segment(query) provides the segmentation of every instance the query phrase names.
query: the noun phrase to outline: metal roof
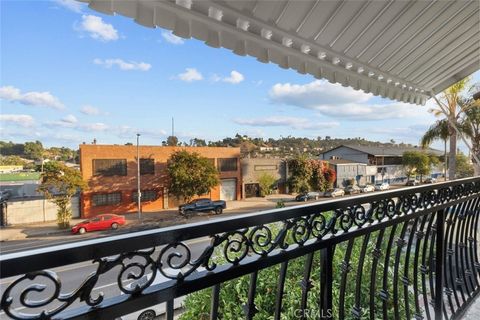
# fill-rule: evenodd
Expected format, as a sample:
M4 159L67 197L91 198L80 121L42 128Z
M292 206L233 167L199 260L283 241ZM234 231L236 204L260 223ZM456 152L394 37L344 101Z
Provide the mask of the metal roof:
M301 73L308 74L383 97L410 103L425 104L431 93L437 93L480 68L480 0L437 1L433 0L412 1L396 0L373 1L369 0L275 0L117 0L79 0L88 3L91 8L107 14L117 13L134 19L137 23L149 27L159 27L171 30L179 37L198 39L213 47L224 47L240 55L250 55L265 63L272 62L283 68L292 68Z
M407 151L418 151L422 152L429 153L439 156L443 155L443 152L435 149L427 148L429 149L424 149L416 147L403 147L397 146L393 147L379 147L375 146L353 145L342 145L335 148L329 150L323 153L324 154L336 149L343 147L349 148L358 151L371 155L376 156L386 156L399 157L403 156L403 153Z

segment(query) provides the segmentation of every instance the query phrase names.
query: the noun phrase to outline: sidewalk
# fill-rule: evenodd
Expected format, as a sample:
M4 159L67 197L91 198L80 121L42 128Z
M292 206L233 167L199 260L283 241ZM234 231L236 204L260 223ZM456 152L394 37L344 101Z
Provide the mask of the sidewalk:
M139 221L136 213L124 214L127 221L127 225L119 229L121 232L128 232L149 229L209 220L213 218L224 217L245 213L266 210L275 208L277 201L282 200L286 202L291 201L294 197L290 195L273 195L263 198L249 198L244 200L228 201L227 208L222 215L219 216L207 213L203 213L195 214L188 218L183 217L178 214L177 208L168 209L156 212L142 212L142 221ZM37 223L32 224L9 226L0 228L0 241L8 241L51 236L60 236L70 234L70 229L58 229L56 221L51 222ZM86 219L71 219L71 226L72 226Z

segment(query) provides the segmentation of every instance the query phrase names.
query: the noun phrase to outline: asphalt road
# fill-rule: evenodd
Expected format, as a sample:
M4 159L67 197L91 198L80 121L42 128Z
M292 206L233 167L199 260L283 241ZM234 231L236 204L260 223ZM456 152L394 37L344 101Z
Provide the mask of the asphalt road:
M26 250L35 249L74 242L101 237L107 237L113 234L117 234L124 231L120 230L110 230L98 232L87 233L83 235L58 235L54 236L29 238L20 240L14 240L2 242L0 244L0 253L3 254L17 252ZM210 214L200 214L202 218L193 216L192 223L206 219L211 220L228 217L232 217L237 215L254 212L258 212L271 209L272 208L262 206L257 208L253 207L240 209L233 209L224 211L224 214L218 216ZM291 201L284 204L288 207L305 204L304 202ZM333 199L331 198L321 198L316 201L309 201L306 203L313 203ZM348 195L341 198L349 197Z
M51 269L57 274L62 283L61 293L69 293L79 288L88 275L95 271L98 264L89 261ZM121 291L118 287L118 278L120 271L120 265L101 276L93 291L92 297L95 298L102 292L105 298L114 297L120 295ZM205 237L188 242L192 255L192 259L196 259L203 252L205 248L210 242L209 238ZM28 297L34 300L44 299L49 296L53 291L53 286L51 281L43 278L39 281L39 277L35 283L47 285L45 292L39 293L33 293ZM13 303L14 309L19 312L23 312L40 311L40 309L27 309L20 304L18 300L22 289L26 288L31 282L25 281L21 288L12 291L12 296L16 298ZM18 277L12 277L0 280L0 288L2 292ZM158 254L162 247L158 247L152 255L155 260L158 256ZM124 277L120 280L126 285L132 282ZM77 301L68 308L72 309L81 304ZM156 283L168 280L163 277L154 281ZM0 314L0 319L8 318L3 311ZM144 259L138 258L130 261L142 262ZM49 307L57 306L59 304L51 304ZM140 271L135 268L130 271ZM151 271L147 276L151 276Z

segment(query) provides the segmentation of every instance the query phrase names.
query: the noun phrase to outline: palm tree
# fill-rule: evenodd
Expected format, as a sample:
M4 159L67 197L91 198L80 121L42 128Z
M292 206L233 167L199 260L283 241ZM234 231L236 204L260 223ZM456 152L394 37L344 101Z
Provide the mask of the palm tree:
M467 77L451 86L442 92L440 99L435 99L438 106L429 110L431 112L436 116L443 116L449 121L447 122L450 141L449 142L449 157L448 161L449 175L449 179L455 179L456 164L457 132L454 125L459 129L459 125L460 119L463 115L466 109L464 104L459 103L461 100L461 93L467 86L471 78Z
M465 110L464 116L461 121L462 130L465 134L470 140L472 144L472 148L471 152L478 157L480 157L480 100L469 99L462 104L470 106ZM476 159L472 159L474 162L475 174L478 175L480 174L480 163L477 162Z
M447 160L447 141L449 137L449 133L448 122L445 118L441 120L438 120L426 131L421 139L420 143L421 147L425 149L429 147L434 141L439 139L443 140L444 144L444 175L446 180Z

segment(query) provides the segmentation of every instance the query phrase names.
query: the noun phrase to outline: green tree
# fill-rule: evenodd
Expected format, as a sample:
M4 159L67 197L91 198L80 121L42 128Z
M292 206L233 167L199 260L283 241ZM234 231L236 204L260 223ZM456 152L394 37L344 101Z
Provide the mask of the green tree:
M288 165L290 176L288 180L289 186L290 184L290 189L294 192L307 192L310 187L310 183L312 176L312 169L309 160L304 156L300 155L288 161Z
M41 142L37 140L38 141L32 142L26 142L24 146L24 152L26 156L30 159L35 160L42 160L44 156L44 150L43 146Z
M465 134L470 140L472 144L472 151L474 155L475 153L479 159L480 157L480 100L473 100L473 98L465 102L464 104L469 106L465 112L464 117L462 120L462 127ZM474 162L476 170L476 174L480 176L480 163L476 163L476 159L472 159Z
M14 155L23 156L24 154L24 144L13 143L12 141L7 142L1 141L0 142L0 154L4 156L10 155Z
M449 175L449 179L455 179L456 167L457 134L454 125L460 130L461 129L460 120L467 108L464 104L461 104L461 94L468 85L470 78L468 77L451 86L442 92L439 99L436 100L438 106L429 110L431 112L436 116L444 116L447 121L450 140L449 145L449 159L448 163Z
M270 195L273 191L273 189L277 181L277 180L272 174L266 173L262 173L258 178L259 185L260 189L260 196L265 197L263 196Z
M422 152L416 151L408 151L403 153L402 159L402 163L408 179L413 175L419 175L421 176L420 180L422 180L423 175L429 174L431 169L430 163L430 159L428 155Z
M191 153L184 150L173 152L167 163L167 169L170 181L169 192L177 198L182 199L186 202L190 201L193 197L209 193L211 189L219 184L219 174L213 163L208 159L199 155L198 153Z
M68 228L72 215L71 204L71 200L74 195L86 187L85 181L83 181L80 171L68 167L62 163L54 161L51 161L45 164L43 172L41 176L41 183L38 189L48 199L57 206L57 222L60 228Z
M310 163L311 170L312 172L311 177L309 182L311 189L318 191L325 191L326 180L324 174L324 167L322 161L318 160L310 160L309 165Z
M458 178L462 178L469 177L474 175L474 170L473 166L467 156L462 153L458 153L456 156L457 166L457 174Z
M166 145L169 146L177 146L179 141L178 142L178 138L175 136L170 136L167 138Z
M26 165L27 162L23 159L18 156L14 155L9 156L1 157L0 158L0 165L7 166L15 165L18 166L22 166Z
M449 137L448 121L445 119L437 120L424 134L421 139L420 143L421 147L425 149L429 147L434 141L439 139L444 141L444 177L446 178L447 174L446 169L447 171L447 162L448 164L447 155L447 141Z
M203 147L207 146L207 144L204 139L194 138L190 140L190 145L192 146L199 147Z

